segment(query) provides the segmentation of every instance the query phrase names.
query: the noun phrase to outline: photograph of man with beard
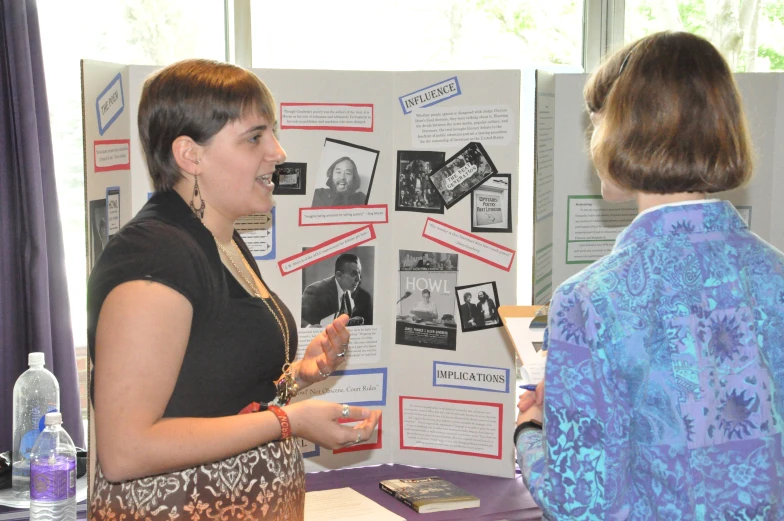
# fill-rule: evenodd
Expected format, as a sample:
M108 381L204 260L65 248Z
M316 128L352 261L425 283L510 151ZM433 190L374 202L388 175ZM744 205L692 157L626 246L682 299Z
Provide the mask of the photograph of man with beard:
M499 317L498 319L497 307L493 299L489 297L485 291L480 291L477 293L476 318L477 326L481 327L498 324Z
M355 161L345 155L333 162L327 170L327 188L320 188L315 190L312 207L346 206L365 205L366 194L358 190L361 182Z
M352 253L344 253L337 257L334 266L334 275L309 284L303 292L302 299L301 327L320 326L325 319L330 322L339 315L346 314L350 317L348 326L367 325L373 325L373 307L371 294L359 286L362 280L362 265L358 256Z
M338 207L366 205L370 195L376 168L378 161L379 151L355 144L325 137L324 145L315 178L316 186L313 196L311 207Z

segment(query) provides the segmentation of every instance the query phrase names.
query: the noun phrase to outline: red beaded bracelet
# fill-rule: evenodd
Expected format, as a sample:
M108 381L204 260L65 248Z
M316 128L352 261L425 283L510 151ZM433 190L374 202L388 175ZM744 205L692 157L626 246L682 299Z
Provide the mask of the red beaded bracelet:
M274 413L280 423L281 429L281 434L280 439L284 440L291 437L291 427L287 413L277 406L269 405L268 410Z

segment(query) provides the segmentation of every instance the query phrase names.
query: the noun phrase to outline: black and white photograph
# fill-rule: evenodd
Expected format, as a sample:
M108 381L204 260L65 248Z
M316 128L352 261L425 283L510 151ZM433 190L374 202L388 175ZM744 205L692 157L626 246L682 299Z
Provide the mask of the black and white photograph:
M448 209L466 196L476 187L489 177L498 173L497 169L481 144L477 142L471 142L450 158L429 177L431 181L443 200Z
M315 180L315 190L311 207L334 207L366 205L369 197L378 160L379 151L342 141L326 138L322 152Z
M275 185L273 192L274 195L304 195L306 191L307 167L307 163L299 163L287 162L277 166L273 175L273 181Z
M457 300L462 331L469 332L503 326L497 310L499 302L496 283L493 281L457 287L455 293Z
M444 214L443 200L438 194L428 176L444 163L445 152L421 151L397 151L397 177L395 210L417 212Z
M90 224L89 229L89 239L91 258L91 268L95 263L105 247L109 239L108 232L107 209L106 198L89 201Z
M511 174L494 174L471 192L471 232L491 232L512 233Z
M350 318L348 326L373 325L373 306L375 246L358 246L340 254L307 266L302 271L302 283L303 291L302 298L301 327L316 327L323 328L340 315L346 313Z
M458 271L458 253L429 252L410 250L399 250L399 291L396 304L396 344L451 350L456 350L456 325L454 295Z

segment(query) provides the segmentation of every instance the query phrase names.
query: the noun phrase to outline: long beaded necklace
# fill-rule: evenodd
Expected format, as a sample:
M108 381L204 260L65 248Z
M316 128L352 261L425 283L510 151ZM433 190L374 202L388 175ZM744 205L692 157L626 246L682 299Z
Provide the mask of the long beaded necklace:
M260 298L276 321L283 337L285 362L282 368L282 377L275 382L276 388L276 398L269 404L281 406L288 404L293 397L298 393L299 387L291 370L292 366L290 360L290 333L288 324L282 311L274 297L270 294L268 299L262 298L259 288L260 283L248 278L235 261L228 251L217 239L213 237L218 247L228 259L237 273L252 291L255 297ZM247 260L240 250L233 238L231 242L248 272L255 279L255 273L251 268ZM277 314L267 301L271 300L277 311Z

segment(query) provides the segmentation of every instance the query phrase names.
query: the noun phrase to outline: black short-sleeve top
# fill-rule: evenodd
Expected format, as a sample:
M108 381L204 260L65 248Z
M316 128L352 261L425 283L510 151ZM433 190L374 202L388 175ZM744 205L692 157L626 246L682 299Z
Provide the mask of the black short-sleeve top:
M213 236L175 191L154 194L136 216L110 240L94 266L89 279L87 297L89 353L94 366L100 367L101 359L96 359L95 338L99 315L104 300L115 287L128 281L147 280L166 285L183 295L193 306L193 316L186 351L175 386L164 413L164 417L212 417L234 415L252 401L271 401L275 395L274 380L280 377L285 360L283 336L279 324L263 300L249 295L222 263ZM297 346L296 326L293 316L276 294L270 290L289 326L290 360L294 359ZM261 277L253 257L236 230L233 238L255 272ZM274 303L267 299L267 303L277 313ZM101 389L91 389L91 393L100 393Z

